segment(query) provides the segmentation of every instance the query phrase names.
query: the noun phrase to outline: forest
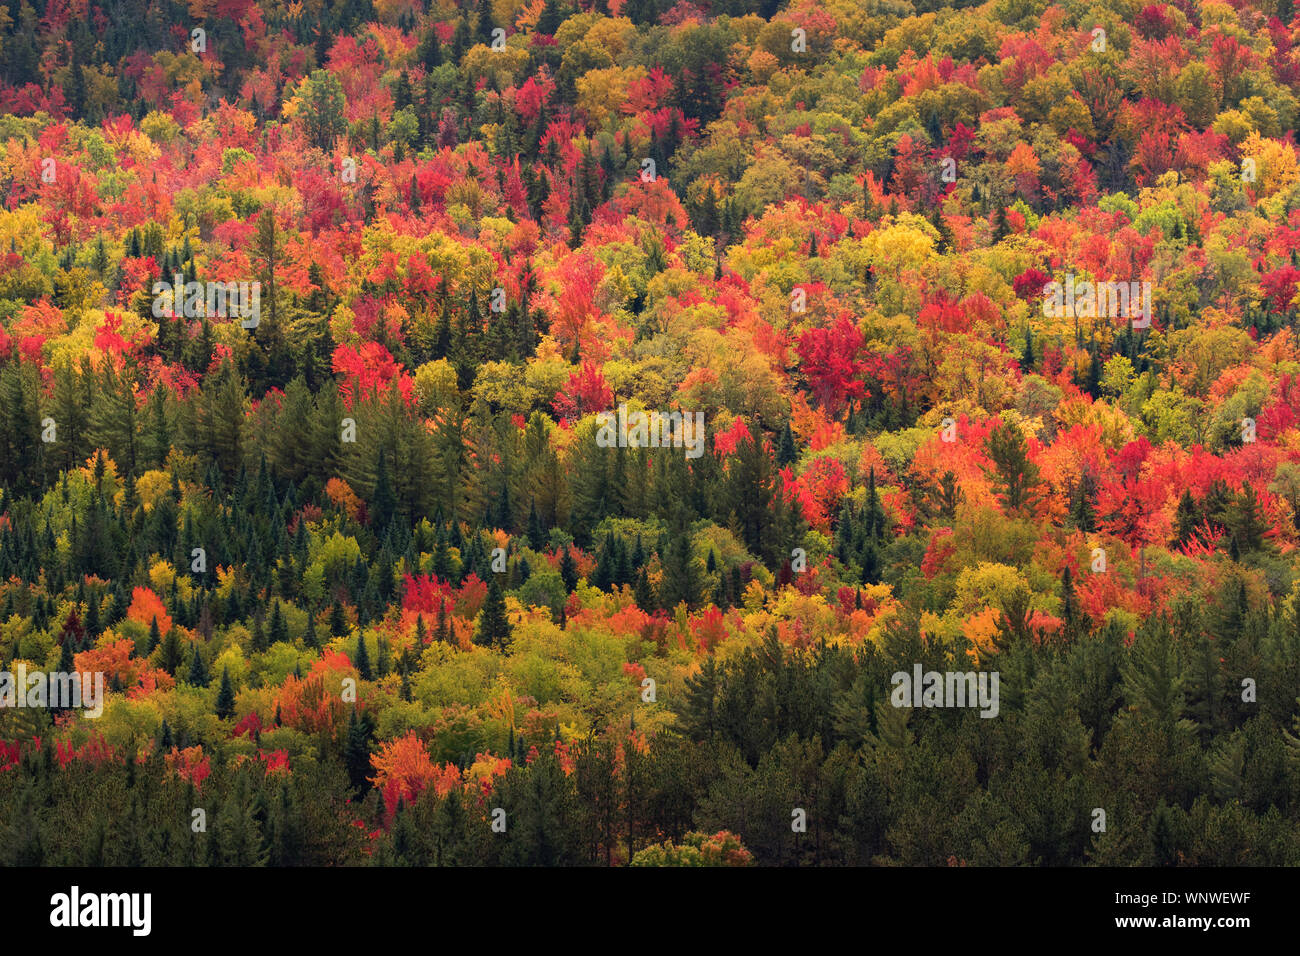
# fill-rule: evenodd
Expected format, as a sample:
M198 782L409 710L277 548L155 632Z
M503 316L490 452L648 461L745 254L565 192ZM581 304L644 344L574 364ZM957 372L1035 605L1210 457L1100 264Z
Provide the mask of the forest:
M0 691L0 863L17 866L1300 866L1300 322L1300 23L1291 0L373 0L0 0L0 672L103 675L102 713ZM996 673L995 708L897 705L896 675ZM702 443L636 440L626 421L703 423ZM1104 288L1143 289L1148 311L1108 308Z

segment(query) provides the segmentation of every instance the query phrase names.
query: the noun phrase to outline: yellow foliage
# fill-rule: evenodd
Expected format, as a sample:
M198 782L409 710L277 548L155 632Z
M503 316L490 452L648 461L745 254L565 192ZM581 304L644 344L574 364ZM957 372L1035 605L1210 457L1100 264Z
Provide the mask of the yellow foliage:
M1263 139L1258 132L1252 132L1241 145L1242 156L1254 159L1256 166L1256 181L1247 185L1257 199L1270 196L1293 185L1300 180L1300 173L1294 148L1286 143L1275 140Z

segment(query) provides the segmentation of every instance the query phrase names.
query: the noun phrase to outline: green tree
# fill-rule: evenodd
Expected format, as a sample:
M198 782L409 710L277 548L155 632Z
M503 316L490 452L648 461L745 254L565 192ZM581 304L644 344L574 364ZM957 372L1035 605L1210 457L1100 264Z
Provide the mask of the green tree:
M345 111L346 101L341 82L335 73L322 69L318 69L302 82L297 95L299 116L306 136L311 143L322 150L331 150L335 139L346 131Z
M1004 510L1010 514L1030 514L1039 498L1040 468L1029 459L1027 443L1019 429L1006 422L992 429L985 443L985 450L992 462L992 468L984 470L992 481L995 493Z
M478 627L474 643L503 650L510 644L512 628L507 615L503 590L496 575L492 575L491 583L479 617Z
M233 717L235 710L235 695L228 668L223 666L223 670L216 702L216 713L217 717L224 720Z

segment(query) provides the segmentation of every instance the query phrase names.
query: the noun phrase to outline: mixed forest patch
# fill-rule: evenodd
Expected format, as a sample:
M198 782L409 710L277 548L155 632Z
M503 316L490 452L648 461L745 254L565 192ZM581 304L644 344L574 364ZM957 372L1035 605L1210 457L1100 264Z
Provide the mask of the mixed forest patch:
M0 0L0 671L104 676L102 714L0 691L0 861L8 864L1300 865L1300 175L1294 131L1300 100L1300 26L1291 1L777 0L302 0ZM914 673L997 673L997 710L896 704L893 678Z

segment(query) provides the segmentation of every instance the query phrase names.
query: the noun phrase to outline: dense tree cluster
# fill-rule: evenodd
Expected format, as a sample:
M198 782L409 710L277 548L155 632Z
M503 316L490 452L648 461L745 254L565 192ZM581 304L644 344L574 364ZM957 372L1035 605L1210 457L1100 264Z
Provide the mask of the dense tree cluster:
M102 717L42 708L0 708L0 860L16 864L1300 864L1300 301L1300 173L1293 131L1300 104L1300 27L1290 0L1151 3L569 0L113 3L0 2L0 668L104 673L108 696ZM999 713L892 706L894 673L998 671ZM702 414L703 446L628 447L603 440L601 412ZM1075 304L1075 283L1149 283L1150 318ZM215 285L257 284L255 312L208 310ZM1048 283L1071 283L1068 310L1045 308Z

